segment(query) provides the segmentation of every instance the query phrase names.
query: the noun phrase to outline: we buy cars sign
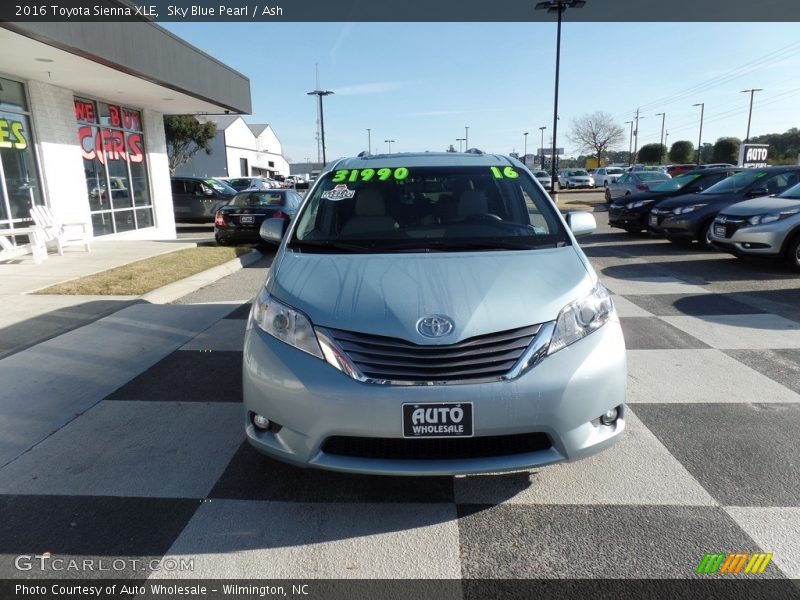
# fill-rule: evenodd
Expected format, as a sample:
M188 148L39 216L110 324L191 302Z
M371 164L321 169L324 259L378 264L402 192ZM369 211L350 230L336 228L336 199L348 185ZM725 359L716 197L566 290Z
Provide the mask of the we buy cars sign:
M738 166L748 168L758 168L768 166L767 160L769 144L741 144L738 159Z

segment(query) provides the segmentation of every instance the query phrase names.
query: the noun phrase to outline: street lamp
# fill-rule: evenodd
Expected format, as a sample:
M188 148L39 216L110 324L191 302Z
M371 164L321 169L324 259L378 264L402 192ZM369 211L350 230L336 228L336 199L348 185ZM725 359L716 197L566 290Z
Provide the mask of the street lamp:
M461 152L463 151L462 146L462 142L466 141L466 138L458 138L455 140L459 142L459 152Z
M633 128L634 120L623 122L626 124L630 124L629 151L629 168L633 163L633 153L632 149L633 137Z
M322 151L323 165L327 164L326 155L325 135L324 128L324 120L322 96L333 95L334 91L324 90L316 90L306 94L308 95L317 95L319 103L320 123L321 137Z
M541 143L539 152L540 152L541 169L543 170L545 169L544 148L544 130L546 130L546 125L539 128L541 135Z
M694 107L701 106L700 122L699 135L698 140L698 144L697 165L700 166L701 162L701 149L702 131L704 111L704 103L698 103L691 105Z
M368 134L368 143L367 152L370 153L371 153L371 130L372 129L368 128L366 130Z
M468 134L469 126L465 126L465 139L464 137L465 143L465 150L467 150L469 149L468 138Z
M524 146L523 161L521 162L527 166L526 160L527 154L527 137L529 134L528 132L524 132Z
M661 112L663 113L658 113L654 116L662 116L662 124L660 142L660 147L659 164L663 164L664 144L664 135L665 117L665 113Z
M388 144L388 153L391 154L391 143L395 142L395 140L391 139L392 140L388 139L384 141Z
M753 102L753 96L755 92L764 90L760 88L752 88L754 89L744 90L740 91L740 93L750 93L750 101L748 118L747 133L744 142L745 143L749 142L750 129L752 112Z
M559 75L560 63L561 27L563 12L568 8L579 8L585 5L585 0L546 0L535 4L535 10L546 10L548 13L557 12L557 34L556 55L555 78L554 110L553 117L553 140L551 174L551 193L555 193L556 171L556 156L558 109Z

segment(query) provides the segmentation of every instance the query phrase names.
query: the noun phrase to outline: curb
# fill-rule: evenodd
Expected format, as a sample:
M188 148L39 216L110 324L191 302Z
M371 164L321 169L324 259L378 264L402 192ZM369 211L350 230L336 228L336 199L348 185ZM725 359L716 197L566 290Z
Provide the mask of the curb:
M265 256L257 250L253 249L249 253L207 270L193 275L151 291L141 296L142 300L155 304L166 304L172 302L201 288L215 282L224 277L240 270L244 267L254 263Z

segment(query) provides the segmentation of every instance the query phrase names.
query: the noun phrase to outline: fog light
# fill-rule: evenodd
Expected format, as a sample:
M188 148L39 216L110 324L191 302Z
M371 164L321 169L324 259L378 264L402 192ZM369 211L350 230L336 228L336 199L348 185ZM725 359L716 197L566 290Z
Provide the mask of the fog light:
M263 416L258 414L254 414L252 420L256 428L263 430L267 430L270 426L270 420Z
M600 418L600 422L604 425L611 425L615 423L618 417L618 409L614 408L604 413Z

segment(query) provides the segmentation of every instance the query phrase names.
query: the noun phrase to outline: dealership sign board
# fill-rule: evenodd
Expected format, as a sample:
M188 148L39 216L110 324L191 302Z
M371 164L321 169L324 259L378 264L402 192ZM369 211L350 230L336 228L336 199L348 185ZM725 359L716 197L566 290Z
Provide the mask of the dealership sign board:
M769 144L741 144L738 159L738 166L749 168L758 168L767 166L768 152Z

